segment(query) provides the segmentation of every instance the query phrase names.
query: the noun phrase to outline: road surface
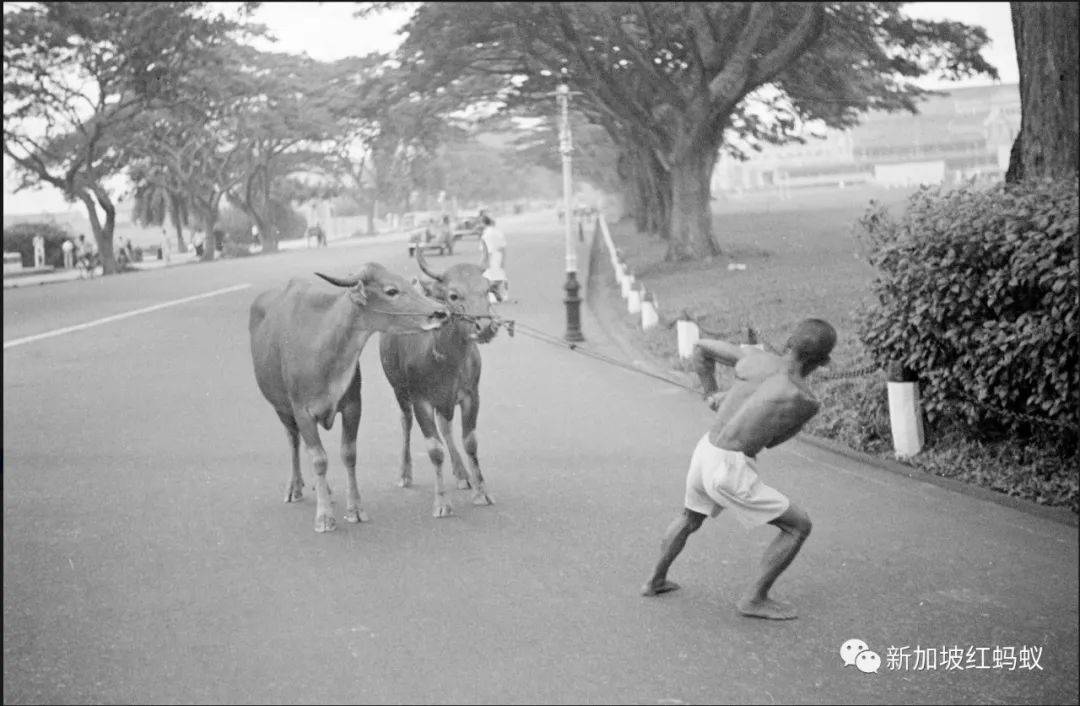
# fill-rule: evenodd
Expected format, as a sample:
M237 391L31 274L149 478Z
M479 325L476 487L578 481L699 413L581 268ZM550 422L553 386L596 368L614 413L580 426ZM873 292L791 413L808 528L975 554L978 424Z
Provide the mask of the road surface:
M798 621L773 623L739 617L732 608L775 530L745 530L728 515L706 522L671 571L684 590L652 599L637 594L658 555L660 535L681 506L686 465L710 414L698 398L664 383L522 335L500 337L485 347L479 431L481 462L495 506L472 507L465 491L455 491L455 518L432 518L432 475L419 433L413 435L415 487L396 488L399 416L372 342L363 353L364 402L358 474L370 524L342 523L344 478L337 451L338 427L324 434L340 527L330 535L313 532L313 492L297 505L281 503L290 465L283 429L253 381L246 329L248 306L258 291L316 271L344 273L371 259L412 276L404 242L383 241L12 290L4 294L4 701L8 703L604 703L1077 703L1077 529L900 476L794 441L761 457L762 475L801 504L816 522L812 537L774 590L801 610ZM559 336L564 331L561 229L552 213L505 219L512 298L502 314ZM889 647L970 652L967 669L918 669L887 659ZM883 659L877 674L842 663L840 645L858 637ZM582 314L587 346L612 356L620 353L587 308ZM431 258L434 267L474 257L468 243L452 258ZM992 659L1014 649L1014 669Z

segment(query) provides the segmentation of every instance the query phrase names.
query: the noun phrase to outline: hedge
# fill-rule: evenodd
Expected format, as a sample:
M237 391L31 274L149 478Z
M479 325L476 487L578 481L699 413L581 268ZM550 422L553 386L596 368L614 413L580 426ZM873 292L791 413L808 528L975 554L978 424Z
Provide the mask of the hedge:
M30 222L12 225L3 230L3 252L20 252L23 266L29 268L34 267L33 238L39 234L45 238L45 264L58 268L63 268L63 259L62 244L65 239L75 240L70 234L58 226L52 223Z
M860 336L879 364L898 362L917 375L928 421L956 415L974 427L1021 437L1044 435L1075 449L1080 413L1076 400L1080 399L1080 294L1077 281L1078 182L1045 180L980 188L970 185L957 188L925 187L911 196L904 213L897 219L876 203L858 223L873 265L880 271L873 285L877 302L860 312Z

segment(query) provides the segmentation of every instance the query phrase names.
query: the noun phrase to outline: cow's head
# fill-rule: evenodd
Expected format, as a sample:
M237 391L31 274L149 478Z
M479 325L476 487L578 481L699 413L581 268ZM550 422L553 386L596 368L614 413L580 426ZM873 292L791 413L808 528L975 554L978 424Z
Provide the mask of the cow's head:
M416 292L404 278L389 271L379 263L367 263L358 272L341 278L319 273L314 273L333 285L348 289L347 295L355 306L358 315L363 317L369 328L382 332L397 333L410 333L436 329L449 319L447 305Z
M488 295L493 289L492 283L482 275L483 270L475 264L460 263L439 274L428 267L422 248L417 248L416 255L419 267L431 280L416 280L426 295L446 304L452 314L463 315L455 320L461 331L482 343L487 343L496 335L498 326Z

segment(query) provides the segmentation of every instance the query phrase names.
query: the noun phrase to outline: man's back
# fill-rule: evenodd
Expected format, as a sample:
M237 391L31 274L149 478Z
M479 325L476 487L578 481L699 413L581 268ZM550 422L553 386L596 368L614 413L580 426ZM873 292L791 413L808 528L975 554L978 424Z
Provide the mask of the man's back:
M765 352L748 356L738 361L735 370L737 380L721 402L709 436L711 442L718 447L754 456L763 448L771 448L794 436L819 409L820 404L801 379L793 378L784 360L778 356Z

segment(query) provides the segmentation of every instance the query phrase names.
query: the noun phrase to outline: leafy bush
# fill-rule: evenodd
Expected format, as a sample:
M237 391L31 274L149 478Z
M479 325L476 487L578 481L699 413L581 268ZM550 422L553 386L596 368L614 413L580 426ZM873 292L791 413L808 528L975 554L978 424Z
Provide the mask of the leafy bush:
M1080 416L1076 403L1080 389L1080 324L1077 274L1078 201L1076 181L1034 181L1016 185L998 184L982 189L969 185L948 191L940 187L925 187L911 196L903 216L896 218L875 204L859 222L872 264L880 271L873 286L878 302L860 312L860 336L879 364L898 362L918 375L928 421L942 420L957 412L982 432L997 431L1023 438L1037 433L1074 449Z
M63 266L62 242L71 237L69 233L52 223L20 223L4 229L3 234L3 251L8 252L20 252L23 267L34 267L33 238L40 233L45 238L45 264L59 268Z

